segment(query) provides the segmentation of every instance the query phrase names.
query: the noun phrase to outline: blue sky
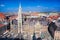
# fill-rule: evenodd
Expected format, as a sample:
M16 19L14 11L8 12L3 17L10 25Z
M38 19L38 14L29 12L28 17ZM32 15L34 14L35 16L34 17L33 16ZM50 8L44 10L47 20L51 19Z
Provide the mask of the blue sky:
M29 12L27 11L38 12L60 12L60 1L58 0L0 0L0 12L6 12L4 13L9 12L18 12L18 8L20 3L21 3L23 13L24 12Z
M44 12L58 12L60 9L60 1L58 0L23 0L25 1L22 0L21 2L23 10L24 11L31 11Z
M17 12L18 11L19 1L20 0L0 0L0 12L5 12L3 13L12 12Z

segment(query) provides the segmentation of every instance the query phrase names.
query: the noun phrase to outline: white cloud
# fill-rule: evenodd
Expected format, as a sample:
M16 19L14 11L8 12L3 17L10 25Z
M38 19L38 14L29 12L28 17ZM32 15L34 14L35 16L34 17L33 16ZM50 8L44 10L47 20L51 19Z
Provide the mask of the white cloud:
M6 6L4 4L0 4L1 8L2 7Z
M32 6L34 7L30 6L23 8L23 11L32 11L43 12L48 11L49 8L45 6L41 6L40 5L36 6Z
M41 6L36 6L39 7L43 7Z

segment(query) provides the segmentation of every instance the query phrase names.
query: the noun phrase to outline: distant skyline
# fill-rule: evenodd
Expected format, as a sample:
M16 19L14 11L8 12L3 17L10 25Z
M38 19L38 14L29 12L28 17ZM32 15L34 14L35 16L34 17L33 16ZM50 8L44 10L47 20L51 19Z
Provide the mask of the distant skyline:
M35 12L60 12L60 0L0 0L0 12L6 12L4 13L9 12L13 12L11 13L16 12L18 12L18 9L21 2L22 12L26 12L30 11Z

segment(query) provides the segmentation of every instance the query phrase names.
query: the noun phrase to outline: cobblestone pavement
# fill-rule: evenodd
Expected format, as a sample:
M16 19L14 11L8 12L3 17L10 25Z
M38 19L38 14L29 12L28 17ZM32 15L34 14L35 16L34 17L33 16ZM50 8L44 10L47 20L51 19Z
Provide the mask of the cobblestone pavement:
M25 35L26 40L27 38L28 33L30 36L30 40L31 40L32 37L35 30L36 36L37 38L40 37L44 40L53 40L48 32L48 26L45 26L39 23L39 21L35 22L37 23L30 22L32 23L28 23L28 22L23 25L23 35ZM35 28L34 29L34 27L35 27Z
M33 34L35 31L36 37L36 38L40 37L44 40L53 40L48 32L48 27L45 23L45 26L38 21L34 21L36 22L24 22L24 25L22 27L22 31L23 29L22 34L23 36L22 37L26 40L32 40ZM18 31L17 30L17 29L13 29L12 33L16 33L16 35ZM17 37L17 38L21 38L21 33L19 33ZM13 26L14 26L14 25L13 24ZM15 26L15 28L16 28L16 27ZM15 32L15 30L16 30L16 31Z

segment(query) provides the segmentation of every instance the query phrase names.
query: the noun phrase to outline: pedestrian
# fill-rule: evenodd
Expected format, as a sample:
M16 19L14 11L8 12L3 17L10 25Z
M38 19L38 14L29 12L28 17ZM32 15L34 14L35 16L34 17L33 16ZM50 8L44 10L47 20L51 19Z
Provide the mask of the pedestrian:
M33 40L37 40L34 32L33 36Z
M37 39L38 40L42 40L39 36Z
M12 40L21 40L19 38L15 38Z

